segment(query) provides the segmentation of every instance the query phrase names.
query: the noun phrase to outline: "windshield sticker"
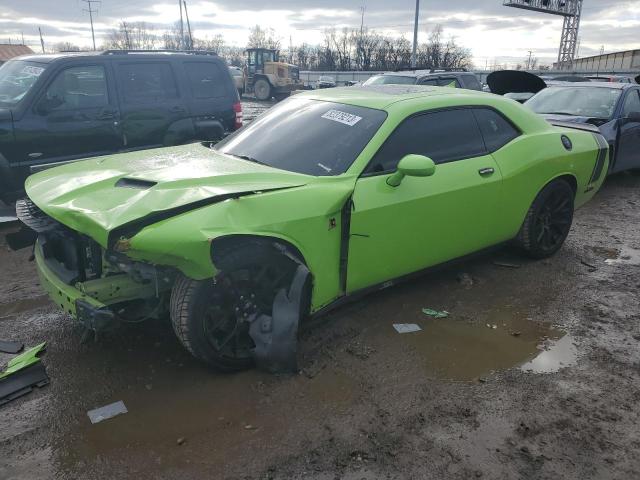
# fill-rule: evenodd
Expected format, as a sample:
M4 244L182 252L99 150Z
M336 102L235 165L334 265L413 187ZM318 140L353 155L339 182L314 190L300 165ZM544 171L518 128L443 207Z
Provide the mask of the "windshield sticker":
M21 73L31 75L38 76L44 71L44 67L30 66L24 66L21 71Z
M353 126L357 124L363 117L332 109L323 114L322 118L338 122L349 126Z

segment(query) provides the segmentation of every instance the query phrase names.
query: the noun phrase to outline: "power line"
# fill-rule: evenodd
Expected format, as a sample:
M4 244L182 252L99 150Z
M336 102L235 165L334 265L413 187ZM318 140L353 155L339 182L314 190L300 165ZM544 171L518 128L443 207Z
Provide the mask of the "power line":
M82 10L89 13L91 29L93 45L93 49L95 52L96 48L95 37L93 21L93 14L98 12L97 8L93 9L93 4L101 4L101 0L81 0L87 4L88 8Z

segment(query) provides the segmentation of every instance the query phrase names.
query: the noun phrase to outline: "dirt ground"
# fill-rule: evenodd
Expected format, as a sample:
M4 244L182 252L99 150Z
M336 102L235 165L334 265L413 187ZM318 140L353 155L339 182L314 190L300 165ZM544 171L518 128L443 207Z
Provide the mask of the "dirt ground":
M180 347L167 322L132 325L83 344L80 330L42 295L28 251L12 252L0 245L0 338L23 340L27 346L48 342L43 359L52 383L0 408L0 479L205 479L444 479L628 479L640 476L640 349L640 229L640 177L621 175L610 178L594 200L576 213L574 227L564 248L553 258L539 262L527 261L505 248L368 297L303 326L300 343L301 373L278 376L252 371L227 376L206 370ZM129 412L92 426L86 411L123 399ZM422 327L420 332L398 334L392 326L412 322ZM451 312L448 318L433 319L421 312L426 307ZM1 364L12 357L0 353Z

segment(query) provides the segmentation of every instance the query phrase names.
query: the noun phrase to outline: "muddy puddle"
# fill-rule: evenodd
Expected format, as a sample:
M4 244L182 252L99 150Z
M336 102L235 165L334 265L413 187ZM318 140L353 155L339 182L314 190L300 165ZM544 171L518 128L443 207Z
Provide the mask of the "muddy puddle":
M424 315L416 315L410 320L420 327L420 331L400 334L392 327L392 321L387 325L380 323L370 334L376 348L386 342L400 354L409 357L420 366L426 376L451 380L470 381L485 377L493 372L518 367L527 372L540 373L550 373L575 363L577 352L572 337L549 323L536 321L509 308L491 312L473 319L453 314L446 318L434 319Z
M617 253L616 255L606 259L605 262L610 265L634 265L636 266L640 265L640 250L627 247L622 247Z
M205 468L213 468L224 463L229 456L242 456L248 449L255 452L275 449L277 445L286 445L288 436L295 437L299 427L296 418L315 419L319 426L324 415L337 414L349 407L356 398L352 379L345 374L329 369L322 370L312 379L299 375L274 376L254 370L230 375L212 373L196 365L192 367L186 366L179 376L170 371L158 372L151 380L116 391L108 402L122 400L129 412L93 425L85 414L77 416L75 423L57 447L59 468L69 473L86 460L108 456L114 459L134 457L143 458L160 468L165 464L196 463Z

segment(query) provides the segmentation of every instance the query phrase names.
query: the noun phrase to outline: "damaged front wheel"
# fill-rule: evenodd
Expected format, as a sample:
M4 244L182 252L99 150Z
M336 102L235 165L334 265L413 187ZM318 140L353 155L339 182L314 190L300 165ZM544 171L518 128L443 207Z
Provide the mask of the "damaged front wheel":
M196 357L218 370L227 371L243 370L252 366L255 345L249 333L251 322L262 316L271 316L275 297L279 290L288 287L298 264L269 244L260 242L249 242L220 255L219 273L214 279L198 281L182 276L177 279L172 291L170 306L172 323L176 334L183 345Z

